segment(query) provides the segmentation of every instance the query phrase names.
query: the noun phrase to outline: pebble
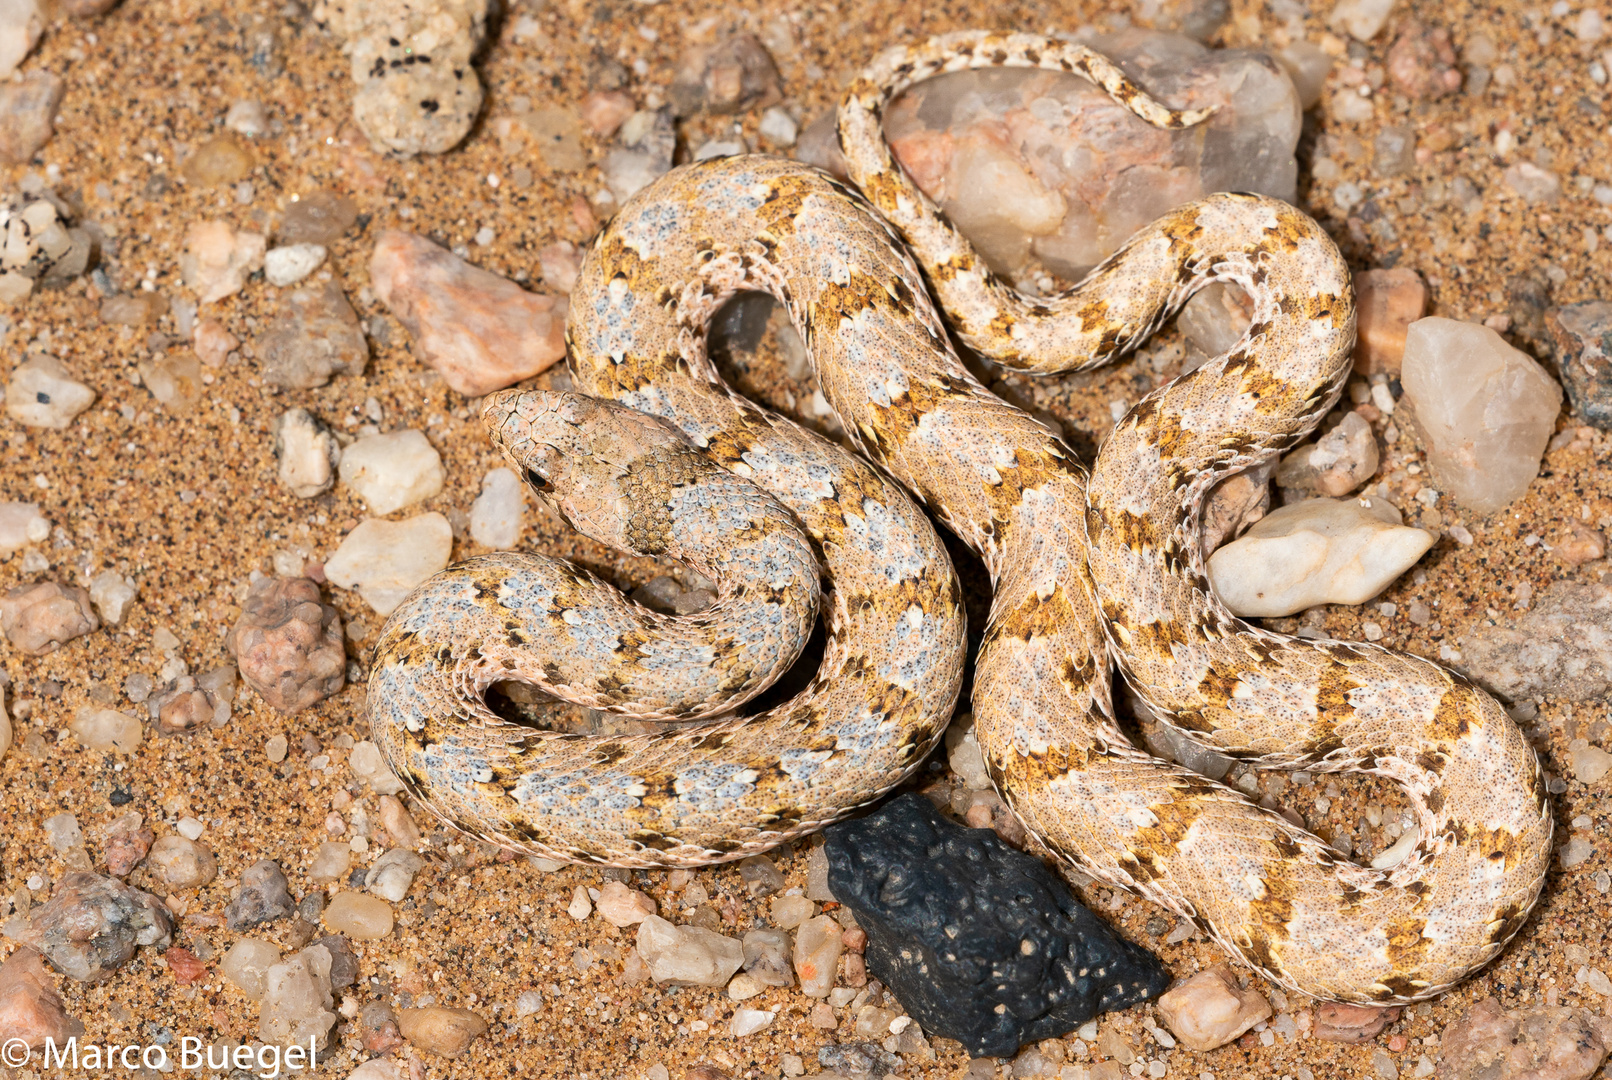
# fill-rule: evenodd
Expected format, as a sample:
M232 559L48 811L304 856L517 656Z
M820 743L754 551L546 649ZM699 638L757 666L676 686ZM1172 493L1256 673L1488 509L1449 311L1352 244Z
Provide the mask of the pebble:
M124 815L133 821L119 820L118 827L107 835L102 844L102 855L109 875L120 878L127 876L147 855L155 839L152 830L140 826L140 814Z
M281 962L281 954L278 948L268 942L252 938L243 938L230 948L220 963L220 972L247 997L255 1002L264 996L269 970Z
M972 712L960 712L948 727L944 737L948 765L963 781L966 789L972 791L992 790L993 786L988 775L974 729Z
M560 293L570 294L580 271L581 254L576 245L568 241L559 241L539 249L538 256L541 279Z
M369 940L383 938L390 934L393 928L394 918L391 906L379 898L350 891L345 891L337 894L323 913L324 924L332 931L359 940Z
M1559 862L1562 868L1569 869L1585 862L1595 854L1595 846L1592 840L1581 836L1574 836L1561 845L1559 853Z
M51 138L57 113L66 89L66 83L51 71L35 70L0 83L0 164L26 166Z
M310 499L327 492L334 486L337 466L341 457L340 445L327 426L304 408L294 406L279 416L273 425L274 453L278 463L278 478L282 486L299 498Z
M777 1014L776 1011L749 1009L736 1009L729 1025L730 1034L736 1037L743 1037L764 1029L771 1025Z
M203 365L214 368L220 367L225 363L229 353L237 348L240 343L238 339L226 329L222 323L215 319L204 319L195 326L192 338L192 346L198 358Z
M678 926L656 915L647 915L641 924L636 939L637 950L655 983L723 987L744 963L742 942L700 927L690 925Z
M790 987L794 985L794 975L791 957L793 944L790 935L782 930L763 928L747 932L741 940L744 958L743 971L760 986Z
M1438 1075L1449 1080L1586 1080L1595 1074L1608 1054L1608 1035L1604 1022L1586 1009L1544 1006L1506 1011L1492 996L1475 1003L1457 1022L1441 1033Z
M1526 612L1511 614L1495 626L1478 625L1459 641L1465 667L1476 680L1508 700L1519 701L1549 697L1569 701L1595 701L1612 693L1612 585L1555 581L1534 601Z
M415 1047L448 1059L456 1058L465 1052L473 1041L487 1030L488 1025L479 1015L465 1008L429 1007L425 1008L403 1009L398 1012L398 1025L404 1038Z
M173 947L164 952L163 959L178 986L185 986L203 980L208 975L210 968L189 950L181 947Z
M201 399L203 386L201 367L198 359L189 352L164 353L140 361L137 366L143 385L165 410L174 415L189 415Z
M384 756L376 745L367 739L356 743L349 756L349 765L354 775L369 786L376 794L381 796L394 795L403 790L403 784L392 772Z
M801 992L810 997L825 998L833 987L843 946L843 930L831 916L823 915L803 921L795 932L793 958L795 973L800 982Z
M1341 500L1312 499L1279 508L1255 523L1243 536L1213 552L1208 561L1208 573L1216 593L1233 613L1246 617L1287 615L1325 604L1362 604L1382 591L1433 546L1435 534L1401 525L1398 511L1383 498Z
M396 1014L384 1000L373 1000L364 1006L359 1014L357 1024L362 1046L370 1053L384 1054L403 1046L403 1040L398 1029Z
M192 224L186 231L180 263L183 282L197 295L200 303L212 303L234 294L244 286L246 277L261 268L266 250L266 239L262 234L249 231L236 232L224 221L200 221Z
M300 243L269 249L265 255L264 266L265 277L272 286L287 287L305 279L324 263L327 253L326 249L321 245L309 243Z
M382 794L378 800L380 825L393 840L396 847L414 850L418 848L422 840L422 835L413 818L398 798L391 794Z
M256 164L254 154L229 135L220 135L201 144L182 164L181 173L190 184L209 188L235 184L248 176Z
M346 1080L406 1080L402 1065L387 1058L375 1058L363 1062L351 1072L347 1074Z
M1306 113L1319 103L1327 79L1334 65L1334 60L1325 50L1315 43L1303 40L1296 40L1274 53L1274 57L1291 79L1299 96L1301 107Z
M58 854L65 854L75 848L82 846L84 839L82 831L74 814L64 812L46 817L42 822L42 827L51 846Z
M1408 19L1399 25L1398 32L1386 58L1386 68L1389 79L1398 90L1413 100L1436 99L1457 92L1462 86L1462 73L1456 66L1456 57L1447 28L1429 26L1415 19Z
M339 467L340 480L364 499L371 514L383 516L441 493L446 475L438 452L420 430L403 430L359 439L343 451Z
M592 91L585 96L580 107L582 121L593 135L600 138L612 137L627 118L637 109L631 95L619 90Z
M29 913L19 935L8 922L6 933L23 944L41 952L55 971L85 983L104 980L131 958L138 946L168 947L173 923L159 898L128 886L114 878L76 871L63 876L55 885L47 902Z
M1559 200L1562 192L1561 179L1555 172L1543 169L1531 162L1523 161L1511 165L1502 172L1502 180L1512 191L1527 203L1549 205Z
M137 327L158 320L170 311L168 298L156 292L142 292L110 296L103 301L99 310L100 319L109 325Z
M495 550L508 550L515 547L525 527L525 487L514 471L505 466L488 471L483 478L481 490L470 509L470 533L476 543Z
M413 851L399 848L386 851L367 871L364 881L366 889L373 894L393 903L401 902L407 894L415 876L425 864L424 859Z
M1396 0L1340 0L1334 5L1328 24L1344 31L1362 43L1369 41L1382 29Z
M771 902L770 907L771 920L774 925L786 930L795 928L815 914L816 910L815 904L804 896L794 893L775 897Z
M104 624L112 626L120 625L138 593L135 583L130 579L112 570L105 570L92 578L88 590L90 597Z
M446 153L466 137L481 107L484 95L481 81L471 61L484 40L488 10L488 0L383 0L363 4L321 3L315 15L335 35L348 41L351 76L357 85L352 114L360 129L378 149L406 155Z
M287 879L276 862L264 859L254 863L241 874L240 886L224 910L226 925L233 931L239 931L288 917L295 911L295 905L289 893Z
M1570 767L1575 778L1582 783L1589 784L1597 782L1607 775L1608 771L1612 769L1612 755L1597 747L1590 745L1587 740L1580 738L1571 741L1568 746Z
M258 346L264 380L270 384L295 389L311 389L326 385L336 374L362 375L369 359L369 348L357 315L334 280L293 290L282 297L278 311Z
M9 80L39 41L45 25L45 20L37 0L7 0L0 8L0 80Z
M199 688L194 677L186 675L177 677L148 699L146 704L149 713L157 722L155 726L159 734L168 735L193 734L217 720L220 727L228 718L229 712L227 708L219 715L218 702L208 691Z
M1586 422L1602 429L1612 429L1612 301L1595 300L1565 306L1548 312L1546 326L1555 347L1558 369L1575 413Z
M1379 1007L1327 1002L1317 1003L1315 1014L1315 1037L1322 1041L1346 1043L1367 1043L1375 1039L1386 1026L1399 1018L1402 1010L1399 1006Z
M268 127L267 111L261 102L253 99L243 99L233 103L227 111L224 118L224 126L228 129L249 138L254 138L265 133Z
M27 359L14 370L5 393L6 412L13 420L26 426L64 430L94 402L96 395L89 387L73 379L61 362L53 357L39 355Z
M619 881L606 881L600 892L596 906L601 918L619 928L637 924L658 911L655 900L646 893L630 889Z
M799 132L798 122L791 114L781 107L774 107L764 110L758 126L758 132L761 137L773 146L782 149L795 145Z
M320 189L294 199L286 209L275 235L282 245L312 244L328 248L343 237L356 223L358 215L358 204L349 197L332 191Z
M1428 465L1436 483L1466 509L1482 514L1493 513L1521 496L1536 473L1562 404L1562 389L1534 359L1507 344L1494 330L1481 325L1436 317L1418 320L1409 329L1403 369L1404 396L1414 405L1417 424L1425 436Z
M345 880L351 867L353 853L350 843L342 841L331 841L320 844L314 858L307 871L309 878L317 883L327 885Z
M1218 106L1210 121L1186 131L1154 128L1075 74L1034 69L1003 69L957 72L926 80L902 95L886 111L885 127L894 153L916 182L972 241L993 270L1034 286L1036 263L1069 282L1078 280L1127 238L1167 209L1214 191L1254 191L1290 201L1295 198L1301 113L1297 93L1285 73L1265 58L1235 50L1212 50L1173 34L1131 30L1106 35L1077 33L1073 36L1124 66L1143 71L1150 92L1181 107ZM832 140L813 139L809 128L796 153L810 163L833 170ZM1165 175L1169 182L1138 183L1137 176Z
M878 1043L867 1041L857 1041L835 1045L821 1046L818 1051L819 1064L845 1077L876 1077L890 1074L901 1067L903 1063L897 1055L883 1050Z
M133 753L143 737L143 726L139 718L120 711L86 705L77 710L68 724L68 729L81 744L96 750L114 750L126 754Z
M20 502L0 502L0 558L5 558L26 547L44 542L50 537L51 525L42 515L37 504Z
M1601 559L1606 554L1606 540L1602 533L1574 523L1556 537L1552 546L1553 554L1566 565L1576 568L1586 563Z
M163 883L173 889L195 888L206 885L217 877L218 863L209 847L182 836L163 836L153 845L146 863L148 870Z
M605 159L603 170L607 187L618 203L624 202L638 191L672 168L677 138L671 109L663 108L654 110L640 110L628 118L618 133L618 146L611 149Z
M346 536L335 554L325 564L326 579L343 588L355 589L377 614L389 615L412 589L448 565L452 548L452 527L444 515L432 512L395 522L378 519L364 520Z
M1370 424L1355 411L1344 413L1342 420L1325 432L1315 443L1302 445L1282 459L1275 472L1276 482L1282 487L1314 491L1323 496L1342 497L1374 477L1379 463L1379 451Z
M373 291L412 335L417 356L440 372L453 390L467 396L477 396L501 389L546 370L565 355L564 329L567 298L527 292L508 280L473 265L421 236L389 229L379 237L369 266Z
M781 98L780 77L773 59L759 39L751 33L737 33L707 46L697 46L685 54L674 77L668 95L677 116L689 116L701 111L722 114L742 112L754 107L771 105Z
M68 1015L65 1004L46 968L40 953L30 948L18 948L0 967L0 1044L10 1047L19 1039L22 1046L37 1050L53 1042L59 1047L68 1039L84 1033L84 1025Z
M924 1032L957 1040L974 1057L1012 1055L1026 1042L1061 1036L1103 1011L1125 1007L1164 992L1170 973L1147 951L1120 938L1075 900L1068 887L1037 859L1010 847L989 830L964 828L941 817L927 797L908 792L869 815L829 827L824 845L833 893L853 914L867 938L865 955L868 971L886 985Z
M1202 1052L1227 1044L1272 1014L1271 1004L1254 989L1242 990L1227 967L1218 965L1185 980L1163 995L1157 1003L1157 1010L1165 1025L1188 1048Z
M773 895L785 887L785 878L770 858L765 855L754 855L741 860L738 867L741 878L745 884L747 893L753 897L763 897Z
M330 974L331 956L326 947L315 945L304 949L269 968L266 974L257 1035L264 1043L288 1047L293 1045L308 1046L310 1042L319 1050L328 1046L330 1030L339 1019L334 1007Z
M1426 286L1416 271L1403 268L1363 270L1354 274L1357 312L1357 339L1354 356L1354 368L1357 373L1368 376L1381 373L1397 376L1401 369L1409 326L1423 317L1427 298Z
M584 921L591 915L593 907L587 888L578 885L573 891L570 903L566 910L568 915L574 920L580 922Z
M64 586L51 581L20 586L0 594L0 629L14 649L26 655L41 656L54 652L67 642L99 629L99 621L92 608L88 592L84 588Z
M345 683L346 657L342 625L337 608L322 601L318 584L309 578L264 577L253 585L244 602L241 615L226 638L226 646L235 657L243 680L272 708L284 714L298 713L339 692Z
M0 271L0 301L16 304L27 298L37 285L63 285L80 276L87 267L96 241L86 229L75 227L65 203L51 191L41 187L0 201Z

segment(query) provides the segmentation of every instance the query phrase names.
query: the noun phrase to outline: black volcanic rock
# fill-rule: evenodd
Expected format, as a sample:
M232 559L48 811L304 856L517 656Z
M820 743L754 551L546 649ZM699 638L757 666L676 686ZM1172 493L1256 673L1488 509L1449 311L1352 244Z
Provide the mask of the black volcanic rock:
M1153 954L1120 938L1074 898L1068 887L1038 860L1003 843L990 829L969 829L944 819L921 794L906 794L871 815L826 829L830 888L836 899L851 909L868 936L865 957L868 966L926 1031L959 1041L974 1056L1010 1057L1026 1042L1061 1036L1101 1012L1123 1008L1163 993L1172 976Z

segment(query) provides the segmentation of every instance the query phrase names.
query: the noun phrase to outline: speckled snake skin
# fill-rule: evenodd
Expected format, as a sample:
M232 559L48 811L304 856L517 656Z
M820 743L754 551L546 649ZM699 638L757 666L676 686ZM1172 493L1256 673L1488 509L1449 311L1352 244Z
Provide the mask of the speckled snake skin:
M1266 197L1221 194L1175 210L1139 233L1075 289L1053 298L1022 298L994 279L960 236L892 161L879 128L883 106L906 85L942 71L985 65L1041 66L1084 74L1151 123L1180 126L1203 118L1155 104L1089 49L1038 37L974 33L884 53L846 93L839 139L858 192L795 162L747 156L679 168L630 200L592 246L571 299L571 363L580 389L671 421L715 462L755 481L791 509L823 547L834 586L826 622L838 630L817 681L796 703L755 720L607 745L453 718L444 700L466 660L441 613L402 608L385 631L372 682L376 732L405 781L450 822L503 843L589 861L655 866L737 856L844 813L893 781L934 743L961 668L956 590L942 552L904 512L900 495L847 455L794 474L788 459L833 449L722 390L704 353L703 336L715 308L739 290L766 290L783 303L808 346L825 395L858 445L982 556L996 588L973 687L977 734L994 782L1026 826L1066 863L1203 924L1226 949L1276 982L1323 999L1382 1004L1430 997L1489 961L1522 924L1542 888L1553 828L1536 757L1499 705L1460 676L1416 657L1365 644L1290 639L1240 622L1209 591L1198 524L1205 496L1218 481L1297 444L1335 402L1349 368L1355 315L1348 271L1330 238L1303 213ZM1142 400L1107 438L1090 477L1037 421L989 393L957 360L908 244L967 344L1006 365L1043 373L1088 367L1126 352L1209 281L1234 281L1253 297L1254 323L1233 349ZM1421 830L1394 865L1365 868L1237 792L1133 748L1110 713L1110 658L1141 695L1198 741L1268 767L1379 773L1403 787ZM822 703L836 692L855 700L835 713ZM495 419L513 408L502 394L488 406ZM896 518L907 531L891 557ZM866 528L848 526L859 502Z

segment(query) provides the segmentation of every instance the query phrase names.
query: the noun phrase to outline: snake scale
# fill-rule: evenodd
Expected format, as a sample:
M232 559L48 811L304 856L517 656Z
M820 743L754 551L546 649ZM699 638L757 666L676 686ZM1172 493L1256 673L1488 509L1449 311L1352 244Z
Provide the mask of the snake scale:
M575 736L501 721L481 700L489 682L510 677L623 712L636 709L620 680L577 692L545 668L580 640L571 599L521 587L522 556L476 558L428 584L392 616L378 645L370 698L376 738L407 785L450 824L503 845L566 860L630 866L687 865L743 857L847 815L899 782L933 747L950 717L964 662L960 590L944 549L904 489L982 557L995 589L972 691L977 735L992 779L1013 811L1059 860L1203 925L1227 951L1275 982L1322 999L1385 1004L1429 998L1488 962L1518 930L1539 895L1551 850L1552 821L1536 756L1498 703L1461 676L1417 657L1369 644L1293 639L1238 621L1208 586L1199 523L1206 495L1221 480L1296 445L1338 400L1356 331L1350 274L1331 239L1303 213L1268 197L1222 193L1174 210L1140 232L1076 287L1055 297L1024 297L1002 284L892 159L881 130L882 109L900 90L936 73L980 66L1040 67L1079 73L1153 125L1183 127L1206 117L1153 102L1103 57L1081 46L1036 36L965 33L885 52L851 85L841 102L838 135L855 189L798 163L756 155L679 167L629 200L591 245L570 300L570 364L578 389L668 421L709 461L775 496L819 547L833 588L822 600L828 643L819 673L802 693L767 712L636 737ZM1253 324L1232 349L1144 398L1108 436L1089 476L1055 435L987 390L958 360L929 286L964 343L1002 365L1038 374L1078 370L1121 356L1211 281L1234 281L1252 297ZM1135 749L1117 725L1109 703L1113 662L1137 693L1193 740L1265 767L1377 773L1403 788L1420 830L1393 865L1364 867L1238 792ZM884 471L726 390L705 353L704 334L721 304L747 289L773 294L805 340L824 394L858 447ZM502 391L484 409L504 453L591 535L651 555L620 538L634 528L583 520L554 486L552 399ZM776 626L813 596L804 583L773 605ZM623 513L665 517L664 502L626 500ZM641 638L623 636L627 669Z

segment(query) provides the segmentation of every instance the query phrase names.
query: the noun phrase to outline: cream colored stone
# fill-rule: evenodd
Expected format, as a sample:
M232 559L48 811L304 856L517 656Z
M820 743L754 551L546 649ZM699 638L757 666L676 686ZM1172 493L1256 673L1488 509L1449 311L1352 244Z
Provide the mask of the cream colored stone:
M1361 604L1378 594L1424 554L1436 540L1434 534L1401 525L1398 512L1383 499L1364 500L1311 499L1270 512L1239 539L1220 548L1208 560L1209 577L1217 595L1236 614L1247 617L1283 616L1324 604Z
M1405 398L1411 402L1428 451L1428 464L1437 485L1465 508L1480 514L1491 514L1521 497L1537 473L1564 397L1560 385L1533 359L1505 342L1494 330L1477 324L1435 317L1416 321L1408 330L1402 377Z
M444 515L432 512L397 522L374 519L364 521L348 535L325 566L327 579L338 586L357 590L366 602L380 615L389 615L415 587L448 565L452 547L452 529Z
M1191 977L1164 994L1157 1003L1158 1011L1166 1026L1188 1048L1201 1052L1224 1046L1272 1014L1270 1003L1257 991L1240 989L1227 967L1217 966Z

